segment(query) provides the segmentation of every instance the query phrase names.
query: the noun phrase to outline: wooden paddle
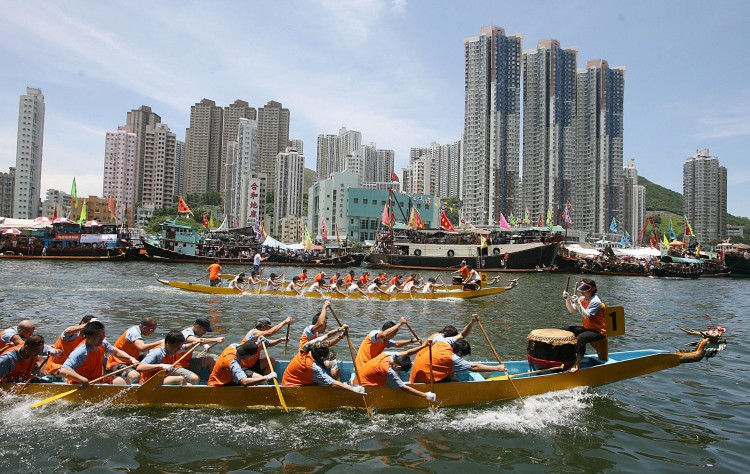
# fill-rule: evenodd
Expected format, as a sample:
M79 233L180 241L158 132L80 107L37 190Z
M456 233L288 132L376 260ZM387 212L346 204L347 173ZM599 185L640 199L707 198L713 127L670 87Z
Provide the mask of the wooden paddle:
M45 405L53 401L63 398L85 388L81 386L82 387L75 388L69 391L58 394L46 399L31 405L30 408L37 408L41 406ZM115 375L124 371L135 367L135 365L130 365L104 375L93 380L88 382L89 386L108 377Z
M20 388L16 393L17 394L21 394L32 380L33 380L36 375L36 374L34 374L32 369L32 372L30 376ZM37 371L37 374L41 372L42 369L45 365L51 356L49 354L43 361L40 365Z
M503 380L510 379L518 377L525 375L538 374L558 370L562 370L565 366L561 364L560 366L543 369L529 371L517 374L506 375L493 377L486 379L491 381L496 380Z
M480 320L477 317L477 321L481 330L485 337L496 358L501 365L504 365L499 355L490 340L488 335L483 326ZM512 378L510 378L506 367L504 372L516 392L523 406L525 403L523 398L514 383Z
M361 380L356 365L356 361L354 349L347 329L345 332L350 352L350 354L357 383L361 386ZM343 326L340 320L336 314L332 306L328 305L328 309L336 320L339 327ZM371 409L368 404L366 399L366 395L363 394L363 402L367 411L368 415L372 418L373 414Z
M203 276L194 281L193 283L196 283L200 281L209 276L209 274L207 274Z
M434 385L433 362L432 347L433 341L431 340L427 341L429 353L429 360L430 382L430 391L434 394ZM434 403L430 402L431 411L434 415L435 409Z
M136 391L136 393L144 393L152 391L157 387L161 385L168 374L166 370L162 369L158 369L159 371L140 385ZM196 349L199 345L197 341L196 341L191 349L187 350L180 358L171 365L176 366ZM157 370L156 368L151 370Z
M287 355L288 341L289 343L290 330L291 320L287 325L286 338L285 343L284 354L285 359Z
M288 409L286 404L278 382L276 378L273 378L274 385L280 402L285 411L288 413ZM271 359L268 353L265 342L264 340L261 344L263 348L265 355L267 363L273 372L273 367L270 366L271 362Z
M414 330L411 327L408 323L409 322L406 322L404 323L414 336L421 345L421 340Z

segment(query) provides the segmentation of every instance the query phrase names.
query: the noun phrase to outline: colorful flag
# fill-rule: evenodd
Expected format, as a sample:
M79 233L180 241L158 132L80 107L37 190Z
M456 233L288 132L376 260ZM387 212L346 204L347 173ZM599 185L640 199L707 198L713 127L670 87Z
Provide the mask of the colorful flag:
M113 197L110 193L110 195L108 203L108 209L115 218L117 217L116 208L115 202Z
M440 212L440 228L447 231L451 232L455 232L455 229L450 220L443 209L441 207Z
M663 234L663 239L664 247L668 247L669 245L669 240L667 238L666 234Z
M487 248L488 246L488 241L486 237L487 236L481 235L481 240L480 238L481 244L481 248Z
M335 225L335 229L338 246L341 247L343 246L342 243L341 239L339 235L338 225L336 223Z
M202 217L202 224L206 227L208 227L208 220L207 216L204 211L204 213Z
M418 211L416 208L413 208L414 215L414 219L413 223L415 227L414 228L418 230L421 230L425 228L424 224Z
M563 221L568 225L572 225L573 223L572 217L568 206L567 203L562 213Z
M256 240L262 243L262 239L263 235L261 226L259 218L258 220L256 220L254 225L253 228L256 234Z
M383 212L381 216L381 220L384 226L389 226L392 224L391 215L388 208L388 204L387 202L384 206ZM390 203L390 198L389 201Z
M673 229L672 223L672 219L670 217L669 230L669 238L672 240L676 240L677 238L677 236Z
M392 182L399 182L399 179L395 172L395 171L392 170L391 179Z
M610 231L617 233L617 222L614 216L613 217L610 226Z
M513 212L511 211L509 218L509 222L511 226L516 226L517 224L517 218L515 217Z
M55 204L55 210L52 214L52 222L56 222L55 221L57 218L57 204Z
M71 196L75 199L75 203L74 207L78 207L77 189L75 176L73 179L71 190Z
M179 198L178 205L177 209L178 213L188 213L193 214L193 213L187 205L183 199L181 195Z
M540 213L537 222L537 227L542 227L543 225L543 217Z
M687 236L694 236L694 234L688 220L687 216L683 216L685 217L685 230L684 235Z
M209 228L214 228L214 221L213 216L211 211L209 222Z
M87 217L87 202L85 199L82 206L82 208L78 223L81 225L86 221Z
M700 258L701 248L700 244L698 244L696 249L696 253L695 254L697 258Z
M627 247L630 246L630 236L626 229L623 235L622 234L621 240L620 242L623 247Z
M552 213L550 209L548 209L546 219L546 226L551 230L553 227L553 218Z
M510 230L510 226L507 221L502 212L501 211L500 216L499 227L503 229Z
M310 251L312 246L312 240L308 230L306 226L304 228L304 247L305 251Z
M525 224L530 224L530 216L529 209L527 208L525 208L524 218L523 218L522 222Z
M328 237L328 228L324 217L321 216L321 231L322 239L324 243L327 241Z

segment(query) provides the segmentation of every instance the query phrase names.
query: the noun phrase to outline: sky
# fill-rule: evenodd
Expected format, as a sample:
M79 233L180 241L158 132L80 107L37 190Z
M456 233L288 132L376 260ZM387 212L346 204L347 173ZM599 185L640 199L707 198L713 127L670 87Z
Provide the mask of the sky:
M523 50L535 49L538 40L557 39L564 48L577 47L579 68L592 59L606 59L610 66L626 66L624 105L624 163L634 158L639 174L660 185L682 193L682 163L699 149L708 149L728 171L728 213L750 218L750 62L748 53L750 2L723 0L500 1L394 0L180 1L0 1L0 172L15 165L19 97L30 87L42 88L46 107L41 189L53 188L68 192L75 175L79 196L102 195L105 133L125 124L127 111L148 104L182 141L192 105L206 97L225 107L240 98L258 109L273 99L291 111L290 138L303 139L307 168L315 169L317 135L337 133L341 127L362 132L363 142L394 150L397 171L408 164L409 148L454 142L462 137L464 113L464 39L478 35L481 26L502 26L508 34L523 34Z

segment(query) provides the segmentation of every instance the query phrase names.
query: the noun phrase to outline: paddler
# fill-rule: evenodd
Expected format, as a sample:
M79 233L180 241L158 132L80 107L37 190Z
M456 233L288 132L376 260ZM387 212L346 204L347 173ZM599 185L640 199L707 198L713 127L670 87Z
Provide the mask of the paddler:
M432 277L430 277L427 282L426 282L422 288L421 292L424 293L433 293L437 290L436 289L440 287L444 287L445 285L441 283L440 284L436 283L436 279Z
M0 354L4 352L13 346L22 345L27 338L34 334L35 328L35 324L30 320L22 320L17 325L4 329L0 335Z
M471 266L466 266L469 270L469 274L462 283L465 290L477 290L481 288L481 277L477 271Z
M45 345L44 338L40 335L31 335L21 344L10 348L4 354L0 356L0 383L13 382L23 382L29 379L40 355L47 353L52 354L58 354L58 350Z
M328 347L335 345L345 337L345 331L349 328L346 324L339 328L334 329L326 333L327 325L327 310L331 305L329 300L326 300L320 312L313 317L312 324L304 328L300 338L299 347L300 349L308 343L316 341L326 341ZM340 380L340 375L337 359L335 357L335 352L329 350L328 357L324 362L324 367L333 378ZM335 333L336 337L331 338Z
M324 271L320 271L313 277L313 281L311 285L307 290L307 292L315 292L322 293L323 290L327 290L330 288L325 282L326 274Z
M163 385L191 385L199 383L199 376L188 370L182 369L183 373L177 373L176 369L180 369L173 364L185 354L183 353L199 343L197 340L190 344L185 345L185 338L182 332L175 330L171 330L165 337L163 346L151 350L138 365L136 369L140 374L140 383L142 384L152 377L160 370L165 370L167 373L162 382Z
M415 338L408 340L393 341L393 339L406 321L405 317L401 317L398 323L392 321L388 321L383 324L380 331L376 330L370 331L360 344L355 360L355 365L357 370L361 370L367 362L384 352L386 348L398 347L402 347L415 342L420 342Z
M213 264L208 267L208 274L209 278L210 286L214 287L216 286L220 286L222 281L220 275L222 270L219 259L215 259Z
M106 339L104 324L99 321L94 321L86 324L83 330L85 342L74 349L59 370L60 375L66 378L69 384L80 384L84 387L88 386L90 381L103 376L103 366L105 354L109 354L110 360L115 356L126 363L135 366L139 363L138 359L110 344ZM113 376L104 380L100 383L119 385L125 385L129 382L121 376ZM140 375L137 371L131 370L135 374Z
M272 372L264 376L251 370L249 367L253 366L259 358L259 347L253 342L248 341L243 344L230 344L221 354L209 378L208 383L209 386L245 386L261 384L278 377L276 373Z
M284 274L282 273L279 277L275 273L271 273L268 280L265 282L267 290L278 290L282 286Z
M210 354L206 354L200 357L195 357L192 352L184 358L177 366L174 374L186 377L192 374L196 374L201 378L206 380L212 371L216 361L217 356ZM209 332L213 332L209 318L198 318L191 327L183 329L182 333L187 344L196 342L203 345L213 344L222 343L226 340L223 336L215 337L203 337Z
M299 281L301 282L303 286L306 285L306 282L308 278L308 269L306 268L304 268L299 276Z
M434 341L426 341L425 345L432 344L432 359L430 363L430 351L429 347L422 348L415 359L410 376L410 383L430 383L431 372L435 383L457 381L456 372L464 371L485 372L503 372L507 368L502 364L490 365L469 362L462 358L471 354L470 344L464 338L459 338L450 343L445 340Z
M400 288L402 275L398 274L393 277L388 281L390 285L386 291L386 293L391 293L395 292Z
M239 290L243 290L247 281L245 277L246 277L245 273L243 272L238 275L232 280L231 281L229 286L234 289Z
M585 352L587 343L599 341L606 338L606 320L604 314L604 305L597 295L596 283L591 279L582 279L576 288L582 295L578 297L569 295L567 291L562 292L566 307L570 313L578 311L581 317L582 325L576 326L569 326L562 328L573 333L576 337L576 360L568 372L575 372L579 370L581 361Z
M302 290L304 286L304 283L300 282L299 276L294 276L291 282L287 285L286 290L287 291L294 292L299 295L300 294L302 294Z
M291 317L285 318L281 323L274 325L268 317L263 317L257 320L255 328L247 332L240 344L250 341L260 345L263 340L265 343L266 347L271 347L283 342L289 342L286 337L271 339L269 338L276 334L293 321ZM249 367L254 371L264 375L270 373L275 365L275 361L272 357L269 363L265 358L265 354L261 350L260 357L255 366Z
M351 386L334 379L325 369L325 362L330 359L330 350L327 341L316 340L303 346L289 363L284 373L282 380L282 384L286 386L303 386L316 385L332 387L353 392L359 394L366 395L364 387L358 386Z
M459 269L453 272L452 271L452 275L456 275L453 280L461 280L457 283L461 283L469 277L470 271L469 267L467 265L465 260L462 260L461 264Z
M422 392L408 385L401 379L400 372L408 372L412 366L412 362L409 356L410 351L398 353L386 352L380 354L366 363L359 373L360 379L363 386L381 386L386 385L394 389L399 389L411 395L416 396L423 397L428 401L433 403L436 399L436 395L432 392ZM419 350L418 347L412 350Z
M157 324L154 318L145 316L139 324L131 327L124 331L116 341L114 347L126 353L128 357L121 357L116 355L110 356L107 362L106 369L108 373L115 371L128 366L132 359L139 360L141 353L147 352L162 345L162 340L146 344L143 338L155 332ZM137 382L140 378L140 374L134 369L128 369L120 375L131 383Z
M45 368L47 374L56 376L59 370L71 352L85 340L83 333L83 329L90 321L98 321L98 319L92 316L84 316L78 325L67 327L61 334L53 345L53 347L61 351L61 355L49 358Z

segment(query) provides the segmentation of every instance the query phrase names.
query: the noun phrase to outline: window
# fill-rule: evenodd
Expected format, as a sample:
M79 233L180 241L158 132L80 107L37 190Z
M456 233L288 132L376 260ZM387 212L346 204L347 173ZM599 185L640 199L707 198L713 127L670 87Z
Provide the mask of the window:
M353 198L353 203L357 204L359 201L359 199L357 198Z
M368 199L363 199L363 204L368 204Z

